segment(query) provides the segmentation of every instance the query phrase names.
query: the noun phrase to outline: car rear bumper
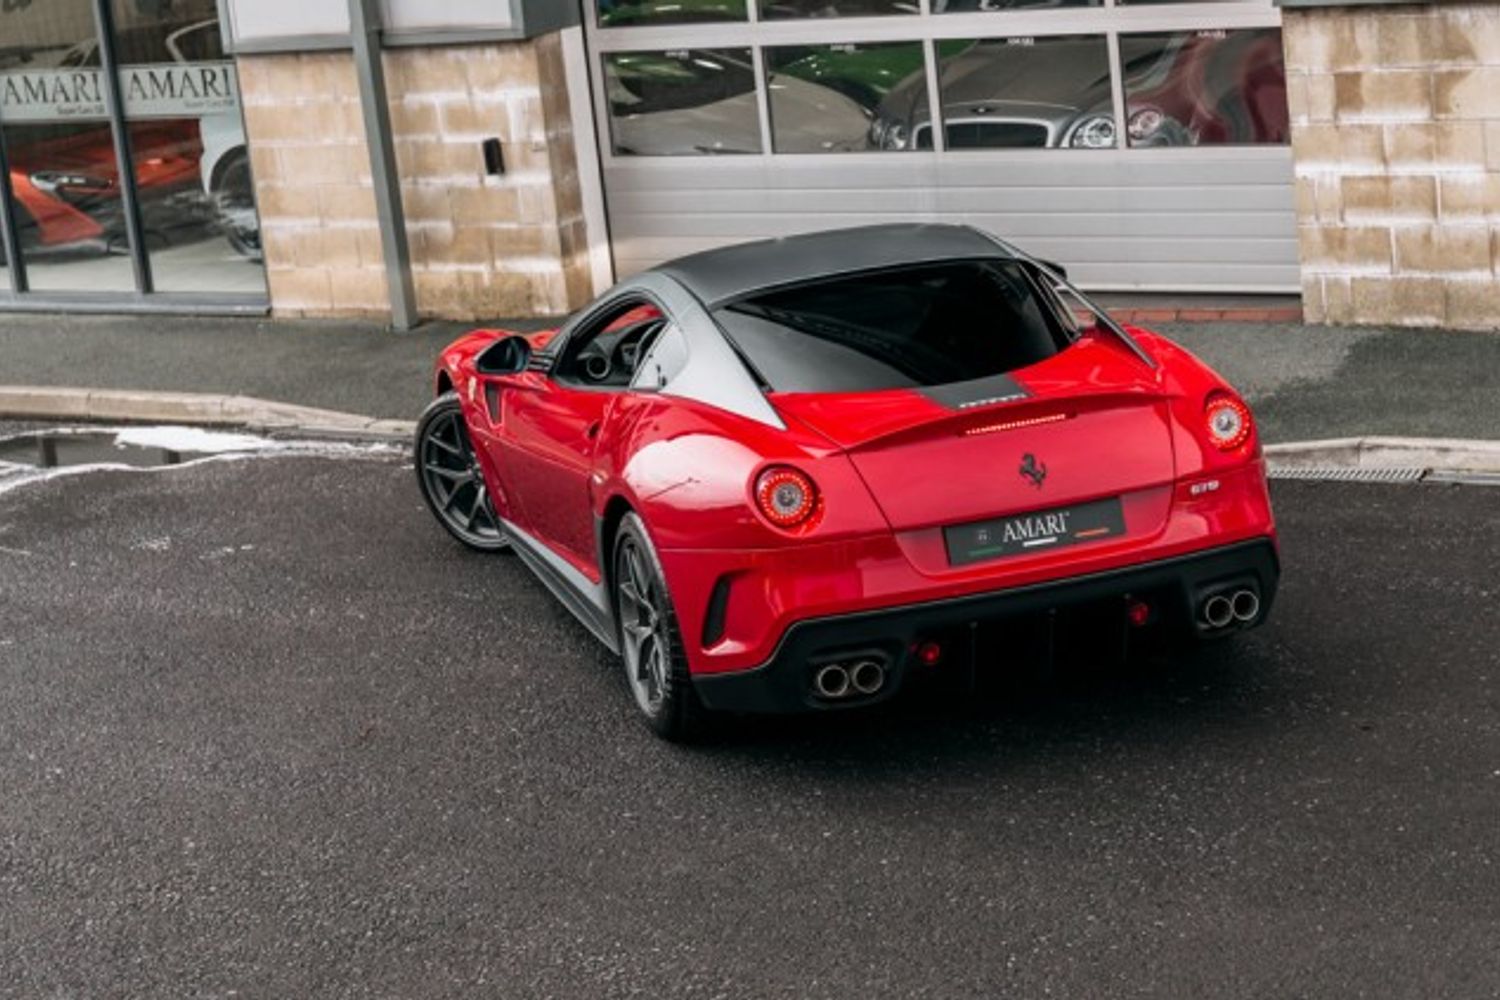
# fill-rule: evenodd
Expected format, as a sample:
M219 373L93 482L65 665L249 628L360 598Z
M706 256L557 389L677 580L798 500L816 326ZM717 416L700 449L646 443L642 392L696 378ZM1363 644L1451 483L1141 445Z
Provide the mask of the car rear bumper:
M1279 579L1279 562L1274 542L1269 537L1183 556L1062 580L947 599L799 621L788 628L771 660L751 670L694 676L694 684L701 700L710 709L735 712L786 713L864 706L888 699L903 689L913 672L924 668L916 656L916 646L934 637L951 636L983 624L1073 608L1119 604L1118 612L1123 623L1127 603L1142 600L1151 608L1154 623L1183 626L1206 638L1259 624L1269 612ZM836 700L820 697L813 687L813 675L824 665L859 662L872 658L885 669L886 680L876 694ZM1235 593L1250 589L1259 599L1255 614L1214 629L1202 620L1201 609L1210 596Z

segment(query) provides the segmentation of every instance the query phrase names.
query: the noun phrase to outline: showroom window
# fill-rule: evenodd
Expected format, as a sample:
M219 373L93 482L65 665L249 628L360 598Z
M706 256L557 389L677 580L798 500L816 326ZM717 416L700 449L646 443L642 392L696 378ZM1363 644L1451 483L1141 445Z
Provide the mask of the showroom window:
M717 49L616 53L605 58L605 81L614 151L622 155L684 155L760 153L762 147L755 75L750 49Z
M908 134L895 124L880 136L874 130L878 124L903 117L901 110L925 93L925 60L923 46L917 42L842 44L773 48L766 53L773 146L777 153L836 153L911 149Z
M1233 30L1211 29L1194 31L1122 35L1120 41L1127 105L1127 121L1131 147L1231 144L1287 143L1290 134L1281 32L1275 28Z
M921 10L917 0L760 0L761 17L766 20L799 18L854 17L919 14Z
M1275 8L1247 0L1187 4L1176 0L1117 0L599 0L591 40L600 46L614 156L790 155L1047 150L1122 152L1144 148L1287 144L1289 137L1285 74ZM1267 19L1262 26L1217 27L1221 10L1235 10L1234 20ZM721 40L743 45L700 47ZM694 47L673 49L676 38Z
M742 21L748 17L747 0L597 0L597 16L600 27L620 27L656 25L690 24L699 22Z
M1095 7L1103 6L1103 0L932 0L934 13L952 13L997 12L1038 8Z
M170 4L122 0L53 0L47 4L8 6L0 16L8 57L0 63L0 155L9 181L8 222L19 259L8 268L12 290L41 299L191 295L247 304L265 301L266 289L235 67L224 54L213 0L183 0ZM115 91L124 116L116 118L105 73L108 65L115 66ZM121 171L120 139L129 150L127 170Z
M1107 38L1100 36L1017 37L942 43L940 47L939 86L944 132L948 149L1023 148L1111 149L1117 145Z

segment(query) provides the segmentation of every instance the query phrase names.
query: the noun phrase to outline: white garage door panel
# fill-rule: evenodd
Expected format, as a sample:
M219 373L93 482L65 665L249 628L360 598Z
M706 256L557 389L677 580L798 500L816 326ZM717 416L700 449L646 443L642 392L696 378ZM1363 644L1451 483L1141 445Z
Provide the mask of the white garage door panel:
M737 188L855 192L885 191L906 186L941 186L948 189L1008 187L1171 187L1207 183L1220 186L1259 185L1286 187L1290 183L1292 159L1289 148L1261 148L1137 150L1126 153L1039 151L1013 156L950 153L941 158L928 154L855 154L837 157L820 156L742 157L616 158L612 172L610 193L659 190L712 191Z
M1102 238L1138 240L1164 239L1188 241L1207 240L1227 245L1273 243L1284 246L1296 242L1287 236L1289 219L1278 215L1253 214L1234 216L1204 214L1144 216L1086 213L1042 213L1034 214L977 212L964 215L965 222L988 230L1007 239L1038 237L1054 240L1096 240ZM676 213L642 213L631 230L639 237L658 238L679 237L713 239L728 233L741 233L747 239L783 236L790 230L809 231L880 222L922 221L928 217L925 213L890 212L881 214L816 212L809 209L801 212L767 212L750 216L701 212L684 217ZM1232 240L1224 239L1226 230L1236 233Z
M1077 280L1093 287L1174 290L1210 289L1293 292L1299 284L1290 150L1262 148L1092 154L1072 153L1001 157L865 156L728 160L617 159L606 164L605 177L617 264L622 277L682 254L748 240L837 227L899 221L959 222L982 227L1068 266Z

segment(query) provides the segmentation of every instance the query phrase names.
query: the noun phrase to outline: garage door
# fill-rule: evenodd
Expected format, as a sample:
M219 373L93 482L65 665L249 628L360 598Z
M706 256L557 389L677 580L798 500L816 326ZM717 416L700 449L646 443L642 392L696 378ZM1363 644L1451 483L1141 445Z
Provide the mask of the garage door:
M730 243L836 226L912 220L969 222L1067 265L1079 283L1100 290L1291 292L1298 288L1297 248L1279 12L1267 2L1123 3L1084 0L592 0L586 25L616 271L623 277L675 256Z

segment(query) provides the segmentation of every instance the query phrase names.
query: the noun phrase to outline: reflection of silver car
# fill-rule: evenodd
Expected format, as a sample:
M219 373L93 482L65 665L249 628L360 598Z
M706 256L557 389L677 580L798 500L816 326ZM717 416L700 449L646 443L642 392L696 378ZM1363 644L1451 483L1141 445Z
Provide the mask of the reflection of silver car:
M933 13L987 12L1022 9L1102 6L1102 0L933 0Z
M714 51L699 50L671 57L656 53L622 54L606 61L606 93L610 104L614 150L621 155L753 154L761 152L760 116L752 65ZM867 148L870 116L857 102L830 88L783 74L773 75L769 87L776 151L786 153L847 151Z
M1100 37L982 41L943 61L941 71L944 126L948 148L1114 148L1119 143L1112 108L1112 95L1106 42ZM871 132L871 141L886 149L933 148L926 78L918 76L903 82L883 100Z

